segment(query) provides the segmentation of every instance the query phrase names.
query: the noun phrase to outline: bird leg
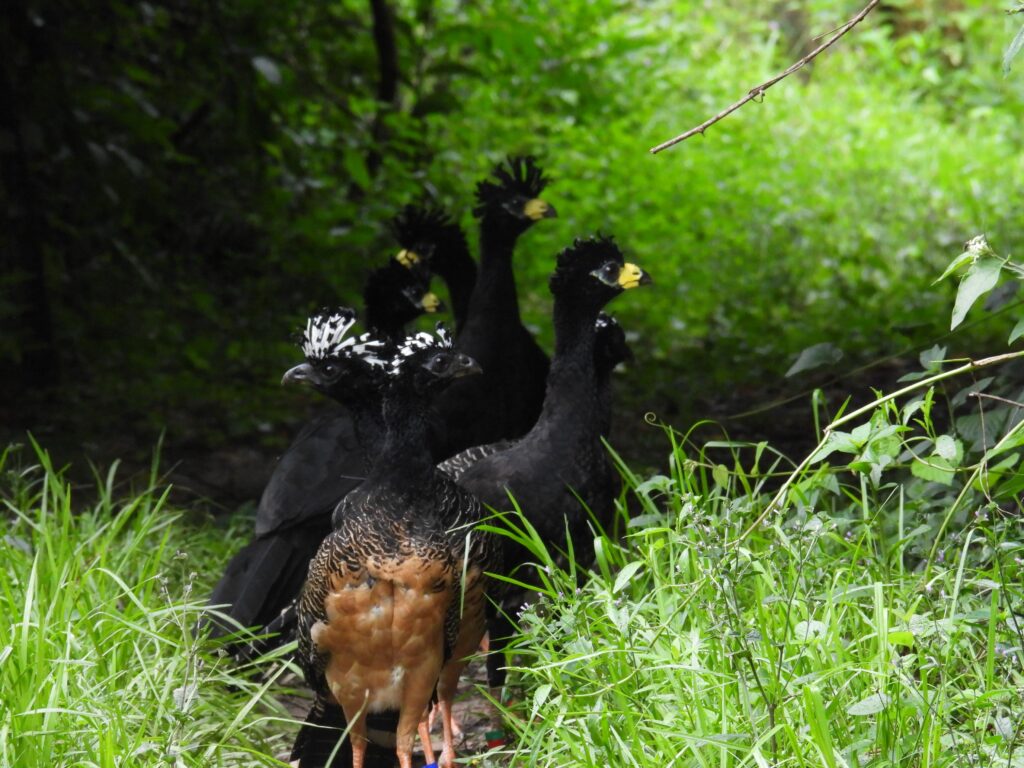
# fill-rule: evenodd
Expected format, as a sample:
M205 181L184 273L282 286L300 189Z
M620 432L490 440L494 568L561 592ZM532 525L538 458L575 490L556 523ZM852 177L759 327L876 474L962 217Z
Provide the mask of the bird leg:
M362 707L355 709L343 707L346 718L350 724L348 738L352 751L352 768L364 768L365 758L368 743L366 722Z
M400 768L412 768L412 754L415 737L417 730L423 735L423 726L425 722L426 708L403 706L400 711L399 720L396 732L396 753L398 757ZM432 747L429 741L429 733L424 744L425 755L429 762L433 762L432 757ZM429 748L430 754L426 754Z
M440 766L444 768L455 768L455 762L456 758L454 746L454 734L452 724L452 712L450 699L441 699L438 705L441 712L444 744L442 751Z
M454 745L455 735L453 726L452 705L461 673L466 665L465 660L452 660L442 670L437 686L438 708L441 714L444 744L439 765L454 768L456 758Z
M425 761L428 765L436 762L430 732L432 726L431 722L433 718L433 710L431 709L429 719L426 712L420 720L418 728L423 750Z
M428 732L433 731L435 721L440 712L439 704L435 704L431 708L428 720ZM463 733L462 729L453 712L452 714L451 721L453 732L456 738L461 737Z

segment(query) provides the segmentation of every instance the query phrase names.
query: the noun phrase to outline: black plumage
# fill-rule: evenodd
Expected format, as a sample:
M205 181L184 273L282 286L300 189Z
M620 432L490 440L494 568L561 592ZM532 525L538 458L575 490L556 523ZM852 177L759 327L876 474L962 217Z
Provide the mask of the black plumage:
M363 293L364 303L364 317L366 326L376 333L393 340L400 339L404 334L406 326L422 314L443 311L444 307L436 295L429 290L430 274L424 265L414 265L409 269L393 257L383 266L372 271L365 284Z
M446 283L451 303L451 311L455 324L456 338L460 334L465 324L477 275L477 266L471 255L463 230L444 210L423 205L406 205L391 222L391 230L401 249L396 257L397 261L408 268L416 269L416 265L424 265Z
M310 319L302 342L307 362L287 372L283 381L308 383L341 404L346 410L323 415L308 423L281 459L265 490L258 507L253 539L232 558L208 600L232 621L214 620L214 633L233 632L234 625L263 627L272 621L297 595L305 579L310 559L323 539L330 531L330 516L339 499L359 484L366 476L384 441L379 402L380 375L361 355L353 356L352 349L363 342L349 338L352 344L330 351L321 344L326 335L341 334L336 342L339 346L356 319L353 310L344 309L333 312L323 312Z
M340 704L350 724L354 767L361 768L366 744L366 714L397 710L396 750L402 768L410 768L412 746L417 726L425 733L425 712L435 688L445 727L444 760L450 765L454 759L451 705L465 657L474 651L484 631L489 580L485 573L496 568L498 549L491 535L472 530L485 514L479 502L435 468L429 449L429 397L451 379L479 370L470 357L455 351L440 330L437 337L422 333L407 340L394 357L383 409L387 432L385 444L368 478L342 501L334 515L335 527L310 564L309 577L298 602L299 660L319 700L315 709L323 710L331 699Z
M482 376L457 382L436 401L437 427L435 455L441 460L469 447L522 436L533 426L541 410L549 360L521 321L512 260L517 239L539 220L556 216L554 208L538 197L548 183L533 157L513 157L495 168L493 178L478 183L474 213L480 220L480 267L464 323L457 337L458 348L477 360L484 372Z
M602 431L607 429L607 404L603 404L595 363L596 325L602 307L623 291L650 282L646 274L633 264L625 264L621 251L611 238L597 238L577 241L559 254L550 285L554 298L554 323L556 343L542 414L528 434L507 449L479 459L463 472L458 483L496 510L510 509L509 492L550 550L568 552L567 527L576 559L587 566L593 559L593 540L588 523L590 515L603 527L612 521L619 480L601 441ZM491 624L491 648L499 651L511 627L499 614ZM527 559L528 554L506 538L504 568L508 572ZM491 685L503 684L497 653L487 659Z
M611 383L612 373L619 364L632 360L633 356L622 328L615 318L602 312L595 324L596 334L594 358L598 397L598 413L601 419L600 435L607 436L610 432L612 413L612 388ZM467 469L481 459L512 447L518 441L512 440L504 440L493 443L472 447L461 452L438 464L438 468L457 481Z

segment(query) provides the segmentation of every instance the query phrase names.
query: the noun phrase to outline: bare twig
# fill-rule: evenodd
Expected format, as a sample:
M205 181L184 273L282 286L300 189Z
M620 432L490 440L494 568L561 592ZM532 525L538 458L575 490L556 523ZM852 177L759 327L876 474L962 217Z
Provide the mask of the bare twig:
M1009 399L981 392L971 392L968 396L979 399L984 398L1007 404L1016 408L1024 408L1024 403Z
M766 90L778 82L799 70L838 40L858 24L879 4L880 0L871 0L857 15L838 28L837 32L827 41L795 63L783 72L767 81L753 88L741 99L705 122L681 134L650 149L651 154L656 154L677 144L698 133L703 135L706 129L738 109L748 102L762 98Z

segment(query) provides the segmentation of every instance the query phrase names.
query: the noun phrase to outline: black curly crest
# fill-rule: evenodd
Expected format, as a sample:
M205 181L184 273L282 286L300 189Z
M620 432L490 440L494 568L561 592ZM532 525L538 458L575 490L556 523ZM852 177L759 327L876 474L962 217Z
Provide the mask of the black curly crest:
M424 204L408 204L390 221L390 230L397 241L402 248L413 249L424 243L435 243L452 228L457 230L458 226L444 210Z
M477 206L473 209L473 215L479 217L492 205L499 204L513 197L520 196L530 199L538 197L549 182L533 156L509 156L495 167L492 173L492 178L478 182L476 189Z
M572 245L562 250L556 257L556 268L550 278L550 286L553 292L561 285L572 281L579 272L592 270L611 259L624 264L624 255L612 236L598 234L587 238L576 238Z

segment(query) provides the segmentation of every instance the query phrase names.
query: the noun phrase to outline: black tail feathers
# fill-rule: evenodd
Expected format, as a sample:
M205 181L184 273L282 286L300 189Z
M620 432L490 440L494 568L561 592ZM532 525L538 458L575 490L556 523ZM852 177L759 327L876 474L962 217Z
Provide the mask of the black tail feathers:
M293 762L298 760L300 768L352 768L351 749L346 741L339 744L347 726L343 711L336 703L319 698L314 703L297 736L290 758ZM397 760L394 748L394 737L398 723L398 712L371 713L367 717L367 726L370 742L367 749L364 768L395 768Z

